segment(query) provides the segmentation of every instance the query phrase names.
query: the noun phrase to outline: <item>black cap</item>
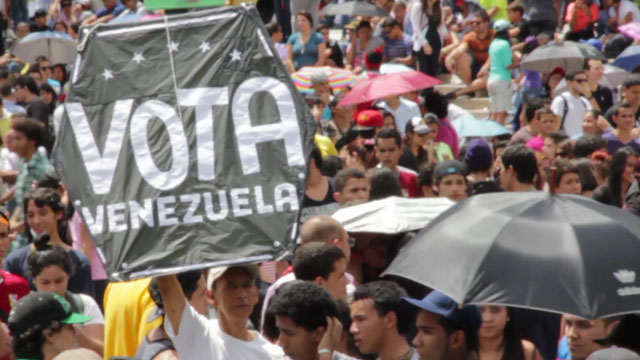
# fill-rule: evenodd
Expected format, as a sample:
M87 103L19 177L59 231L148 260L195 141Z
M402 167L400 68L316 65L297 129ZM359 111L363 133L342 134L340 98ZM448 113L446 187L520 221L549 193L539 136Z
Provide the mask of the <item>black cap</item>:
M466 177L466 168L464 164L459 161L455 160L447 160L437 164L434 170L434 183L438 184L445 176L453 174L458 174Z
M40 9L36 11L34 15L34 19L40 17L45 17L47 16L47 12L45 10L41 9Z
M83 323L88 321L92 318L84 315L72 312L69 302L59 295L51 292L33 292L20 299L11 310L8 320L8 324L14 338L18 339L23 336L27 337L41 330L60 324L70 324Z
M630 314L623 317L615 328L606 338L594 340L596 343L607 346L615 345L616 346L635 349L640 349L640 339L637 334L640 334L640 314Z

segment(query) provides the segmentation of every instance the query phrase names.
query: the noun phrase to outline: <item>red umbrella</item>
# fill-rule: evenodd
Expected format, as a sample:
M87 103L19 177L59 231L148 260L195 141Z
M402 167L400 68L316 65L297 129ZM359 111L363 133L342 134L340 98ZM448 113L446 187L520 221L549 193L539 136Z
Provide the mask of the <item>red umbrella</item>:
M414 70L407 71L384 75L362 81L356 84L352 89L338 104L343 106L377 100L385 97L403 94L431 87L442 83L442 81Z

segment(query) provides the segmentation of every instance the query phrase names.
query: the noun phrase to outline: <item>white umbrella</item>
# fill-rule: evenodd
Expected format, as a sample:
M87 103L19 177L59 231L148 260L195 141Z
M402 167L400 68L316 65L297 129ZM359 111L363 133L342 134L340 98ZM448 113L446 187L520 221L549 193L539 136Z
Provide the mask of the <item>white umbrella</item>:
M413 198L389 197L383 199L343 208L333 214L333 218L341 222L347 232L355 233L360 232L386 234L395 234L422 229L431 221L455 203L447 198Z
M606 87L610 89L615 89L625 81L629 75L628 71L619 67L605 63L604 68L604 75L599 84ZM566 80L562 79L555 88L554 93L559 94L567 90Z
M46 56L49 61L53 64L62 63L68 64L75 60L77 43L72 37L65 33L46 31L29 34L22 39L12 48L12 53L19 57L23 60L29 62L34 62L38 56Z

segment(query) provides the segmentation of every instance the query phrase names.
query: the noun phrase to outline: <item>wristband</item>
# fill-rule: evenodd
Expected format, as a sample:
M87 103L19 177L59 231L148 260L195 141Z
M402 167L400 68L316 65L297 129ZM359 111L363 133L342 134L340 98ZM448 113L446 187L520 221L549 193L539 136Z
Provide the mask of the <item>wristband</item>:
M318 349L317 354L319 355L328 354L332 354L333 351L329 349L325 348L320 348L322 349Z

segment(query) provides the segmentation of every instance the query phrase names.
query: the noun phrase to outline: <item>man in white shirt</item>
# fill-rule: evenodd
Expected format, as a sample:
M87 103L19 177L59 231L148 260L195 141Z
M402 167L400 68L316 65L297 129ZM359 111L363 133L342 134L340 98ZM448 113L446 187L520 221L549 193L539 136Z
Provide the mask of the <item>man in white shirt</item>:
M591 104L583 95L587 89L587 76L585 70L579 70L567 74L566 79L568 87L567 91L555 97L551 105L551 109L555 115L560 128L570 137L577 135L581 132L581 126L584 113L592 109Z
M400 133L404 136L404 130L409 120L414 117L421 117L419 106L414 102L399 96L391 96L383 99L383 101L378 104L394 116L396 126Z
M217 309L218 319L210 320L200 314L189 305L175 275L158 277L158 284L166 312L165 321L165 330L170 337L181 359L205 359L212 360L235 359L286 359L282 349L268 341L257 332L247 328L249 317L258 301L258 291L255 281L259 271L256 265L237 266L214 268L210 270L207 284L213 306Z

